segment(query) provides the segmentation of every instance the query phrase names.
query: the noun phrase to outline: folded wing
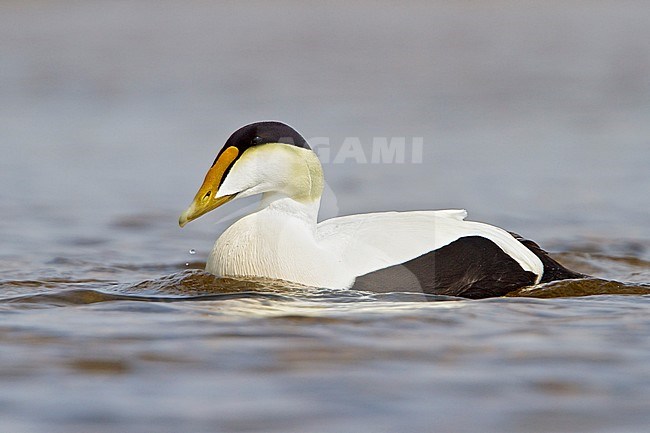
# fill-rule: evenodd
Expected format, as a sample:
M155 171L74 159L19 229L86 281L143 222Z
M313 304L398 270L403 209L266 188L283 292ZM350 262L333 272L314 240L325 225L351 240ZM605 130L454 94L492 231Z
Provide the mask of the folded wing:
M410 263L409 273L433 271L431 259L445 257L446 267L462 258L470 261L475 272L495 275L500 273L497 265L501 261L511 261L507 270L511 269L513 263L524 272L532 273L532 280L528 283L538 283L543 273L543 264L539 258L511 234L500 228L477 222L463 221L467 213L463 210L446 210L440 211L389 212L353 215L330 219L318 224L317 237L326 249L337 252L348 271L358 277L382 270ZM466 279L480 279L478 274L460 276ZM440 276L445 270L439 265L437 271ZM472 242L458 241L465 238L473 238Z

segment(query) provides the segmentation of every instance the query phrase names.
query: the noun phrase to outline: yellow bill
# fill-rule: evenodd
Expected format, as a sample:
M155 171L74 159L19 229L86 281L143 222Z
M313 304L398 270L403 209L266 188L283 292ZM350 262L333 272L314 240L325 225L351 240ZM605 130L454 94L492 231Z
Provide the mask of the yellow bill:
M239 153L238 147L230 146L220 156L213 166L209 169L202 184L189 207L179 218L179 225L182 227L189 222L230 201L235 195L231 195L217 198L218 188L226 171L237 157Z

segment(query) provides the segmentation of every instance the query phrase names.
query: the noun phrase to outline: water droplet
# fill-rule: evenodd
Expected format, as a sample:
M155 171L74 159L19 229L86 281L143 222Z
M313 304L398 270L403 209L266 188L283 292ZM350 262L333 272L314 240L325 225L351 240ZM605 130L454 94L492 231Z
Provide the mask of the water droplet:
M196 252L195 249L190 249L189 252L189 254L193 255L197 253Z

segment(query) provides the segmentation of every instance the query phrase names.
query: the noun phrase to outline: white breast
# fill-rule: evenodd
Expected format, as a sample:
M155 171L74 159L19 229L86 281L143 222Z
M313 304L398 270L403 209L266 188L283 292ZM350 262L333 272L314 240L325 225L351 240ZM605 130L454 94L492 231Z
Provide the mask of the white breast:
M334 251L329 251L317 242L315 235L315 224L311 225L298 218L266 208L241 219L228 228L217 240L206 264L206 271L221 276L252 277L265 277L295 282L311 286L329 288L342 288L349 287L353 284L355 276L347 272L341 256L337 256Z

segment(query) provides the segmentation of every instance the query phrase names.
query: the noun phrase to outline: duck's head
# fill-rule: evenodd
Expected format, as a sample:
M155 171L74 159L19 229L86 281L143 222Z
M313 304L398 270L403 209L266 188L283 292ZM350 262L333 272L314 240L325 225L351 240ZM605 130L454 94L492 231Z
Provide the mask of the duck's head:
M193 201L186 211L178 218L181 228L187 223L236 198L251 196L256 194L274 192L300 201L311 200L319 200L323 189L323 177L320 162L303 137L291 127L283 123L274 121L264 121L250 124L242 127L232 134L217 155Z

